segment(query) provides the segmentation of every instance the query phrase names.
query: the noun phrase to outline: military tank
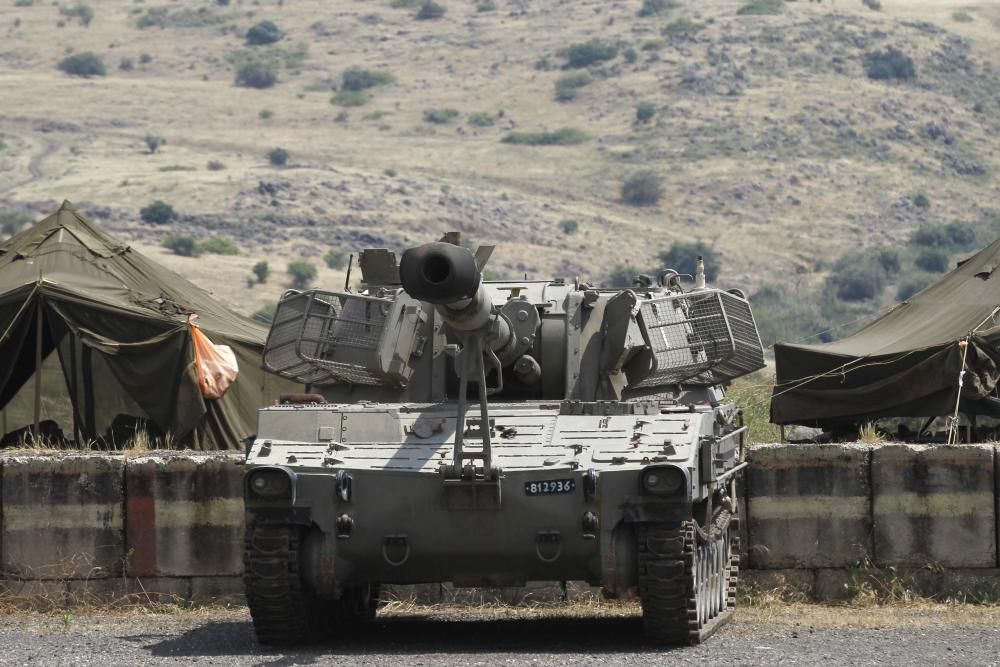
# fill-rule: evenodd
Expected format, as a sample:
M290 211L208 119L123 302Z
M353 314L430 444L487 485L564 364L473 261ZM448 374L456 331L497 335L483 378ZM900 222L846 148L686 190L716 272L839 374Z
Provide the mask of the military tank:
M312 393L290 396L259 411L258 430L246 458L245 592L260 643L295 643L332 635L375 616L380 585L449 582L458 587L508 587L535 581L582 581L601 588L605 597L639 596L646 640L664 644L695 644L705 639L732 615L738 566L735 478L743 467L744 429L739 408L726 400L724 384L764 365L761 343L749 303L742 293L705 287L701 262L692 288L685 290L677 273L666 269L654 278L640 276L632 289L606 289L560 280L485 281L481 275L494 248L466 249L457 234L408 250L400 258L381 248L359 253L363 291L290 291L280 299L264 351L265 368L307 385Z

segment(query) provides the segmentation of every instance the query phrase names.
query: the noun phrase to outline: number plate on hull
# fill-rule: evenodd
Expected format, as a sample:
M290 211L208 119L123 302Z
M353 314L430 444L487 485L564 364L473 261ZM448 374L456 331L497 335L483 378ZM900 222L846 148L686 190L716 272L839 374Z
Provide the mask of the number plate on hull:
M577 483L572 479L564 479L562 480L549 480L525 482L525 494L531 496L572 493L575 489Z

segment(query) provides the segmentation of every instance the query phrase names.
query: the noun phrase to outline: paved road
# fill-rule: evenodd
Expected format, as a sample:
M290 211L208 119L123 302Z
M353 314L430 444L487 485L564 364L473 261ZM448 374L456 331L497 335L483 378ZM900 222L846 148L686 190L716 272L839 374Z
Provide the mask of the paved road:
M442 619L415 613L383 619L361 632L343 640L293 651L277 651L258 648L245 610L151 615L143 612L111 617L7 617L0 619L0 665L124 665L196 663L200 665L502 665L527 664L544 666L625 664L770 665L1000 665L1000 628L994 622L961 627L935 621L900 624L890 619L880 628L816 627L802 612L789 612L804 619L796 622L783 612L772 618L760 614L731 623L704 646L669 650L643 647L639 642L640 621L635 617L564 617L533 619Z

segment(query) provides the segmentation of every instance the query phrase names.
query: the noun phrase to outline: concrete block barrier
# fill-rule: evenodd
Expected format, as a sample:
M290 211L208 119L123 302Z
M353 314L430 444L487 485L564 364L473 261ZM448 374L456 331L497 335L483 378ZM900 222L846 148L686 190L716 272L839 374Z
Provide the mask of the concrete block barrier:
M893 444L875 448L872 461L875 562L881 565L923 566L929 564L958 568L997 567L997 526L995 452L991 445L926 446Z
M55 456L13 456L3 458L0 468L0 492L2 570L5 577L42 580L69 579L91 579L120 575L124 560L123 487L123 463L121 458L66 453Z
M206 454L178 453L149 455L128 460L125 473L127 572L130 577L202 577L237 576L241 574L245 515L243 501L241 456L218 453Z
M746 510L749 538L749 567L756 569L846 567L856 563L872 550L872 533L869 471L871 447L852 444L826 445L761 445L751 449Z

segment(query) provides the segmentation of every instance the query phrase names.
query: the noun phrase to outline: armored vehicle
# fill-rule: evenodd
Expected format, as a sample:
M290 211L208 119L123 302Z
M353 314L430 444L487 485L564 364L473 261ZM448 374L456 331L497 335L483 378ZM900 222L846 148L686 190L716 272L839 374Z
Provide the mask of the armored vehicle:
M725 399L724 383L763 366L763 351L749 304L741 292L705 288L703 269L687 291L674 270L639 279L633 289L602 289L563 280L486 282L481 275L493 248L465 249L455 234L406 251L399 261L386 249L360 252L363 292L291 291L280 299L264 353L265 368L308 385L315 393L292 396L259 412L258 433L248 450L246 472L246 595L258 637L262 643L289 643L334 633L375 615L380 585L450 582L459 587L507 587L534 581L583 581L602 588L605 597L639 596L646 639L658 643L683 644L702 641L732 614L737 569L735 479L742 466L743 427L739 409Z

